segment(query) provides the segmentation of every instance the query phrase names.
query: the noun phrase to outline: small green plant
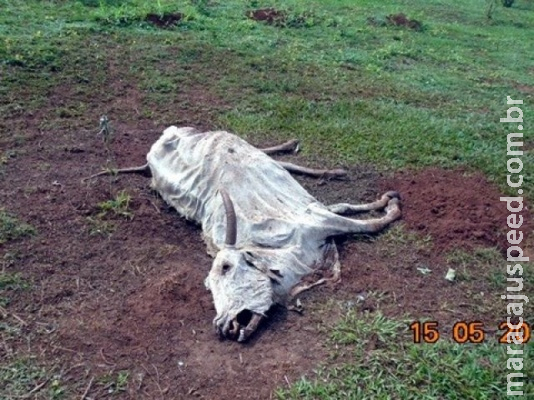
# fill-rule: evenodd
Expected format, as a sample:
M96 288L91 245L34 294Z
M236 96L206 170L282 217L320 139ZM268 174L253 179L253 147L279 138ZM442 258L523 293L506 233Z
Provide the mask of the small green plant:
M9 160L13 159L17 156L17 152L13 150L7 150L1 155L0 156L0 165L4 165L8 164Z
M116 230L116 224L108 219L111 217L118 217L130 220L133 218L133 213L130 209L131 196L123 190L117 193L113 199L107 200L102 202L97 205L98 210L99 210L96 216L90 216L86 218L89 228L89 233L91 236L96 235L100 235L109 236Z
M8 241L30 236L37 234L35 228L30 225L20 221L14 216L8 213L4 209L0 209L0 244L6 243Z
M118 391L125 391L128 383L128 381L130 374L128 371L120 371L117 376L115 384L116 384L116 386L115 390Z
M0 272L0 290L10 290L25 289L29 286L28 283L23 280L19 274L14 273Z
M60 377L55 376L51 377L51 372L37 366L34 359L24 359L17 359L7 364L0 365L0 386L2 389L3 398L9 399L22 398L35 398L30 394L36 394L31 392L33 389L44 382L51 382L42 386L41 393L46 393L43 398L54 399L61 399L63 391Z
M11 159L15 158L17 155L16 151L12 150L8 150L1 154L0 155L0 174L4 174L4 166L5 166L9 163Z
M108 236L112 234L116 229L116 225L112 221L108 221L97 218L91 217L87 217L87 222L89 229L89 235L92 236L99 235Z
M130 372L123 370L124 371L119 371L116 375L112 374L108 374L100 378L100 381L107 389L108 394L115 394L126 391L127 386L130 375Z
M130 209L131 196L123 190L118 193L117 194L114 199L109 200L102 202L98 204L99 211L98 218L101 219L110 215L111 214L114 216L123 217L127 219L133 219L133 214Z
M0 272L0 290L23 290L28 288L29 284L21 278L19 274L12 273ZM4 299L8 304L10 300L8 297Z

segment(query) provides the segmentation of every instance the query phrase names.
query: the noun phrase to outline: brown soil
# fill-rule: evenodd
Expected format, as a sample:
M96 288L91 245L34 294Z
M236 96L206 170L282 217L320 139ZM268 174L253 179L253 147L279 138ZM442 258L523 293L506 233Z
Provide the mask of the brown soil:
M422 24L420 21L413 19L408 19L405 14L401 13L397 14L393 14L386 17L386 20L392 25L406 27L413 30L420 31L422 30Z
M367 20L369 24L376 26L386 26L388 25L408 28L417 31L423 31L423 25L420 21L413 19L409 19L403 12L398 14L393 14L386 16L385 20L373 17L369 17Z
M166 28L174 26L184 17L181 13L173 13L155 14L151 13L146 16L145 20L150 23L161 28Z
M434 167L419 172L405 171L400 172L382 184L383 188L391 187L403 194L403 221L410 229L432 237L435 251L441 253L458 248L470 250L477 247L497 247L504 255L509 245L506 238L507 228L506 218L511 213L507 211L506 202L498 201L502 194L496 187L488 183L487 179L480 173L468 174L463 171L445 171ZM532 223L525 207L521 214L529 224L520 228L526 233L531 232ZM526 235L525 242L529 242Z
M1 150L14 151L0 168L0 205L37 229L37 237L13 241L1 246L0 267L7 273L19 273L30 286L26 289L4 289L0 297L9 299L7 314L0 313L1 322L21 330L21 334L12 336L3 330L0 351L0 360L28 354L34 364L59 373L68 398L81 398L85 390L91 399L107 396L120 370L130 374L125 390L114 394L116 399L190 398L219 399L271 399L274 389L292 382L329 360L328 329L343 308L353 307L358 293L368 298L359 309L373 311L379 308L392 317L409 313L413 318L430 317L446 325L460 319L477 318L495 326L498 314L479 311L480 299L473 299L473 293L490 292L485 281L445 284L444 251L459 246L468 249L481 245L503 246L505 225L499 191L479 175L467 176L460 171L428 170L385 176L365 166L352 166L349 179L340 181L301 180L304 186L324 203L372 201L385 190L398 189L403 196L404 226L409 230L433 237L434 248L418 249L409 244L394 247L379 238L364 236L339 240L343 282L334 287L323 286L301 296L305 311L303 316L278 308L248 344L217 340L211 322L215 314L210 295L202 284L211 264L197 226L182 219L149 189L148 179L138 176L106 177L82 184L80 179L96 171L111 158L119 166L143 165L147 150L167 124L176 123L210 128L212 111L227 106L211 92L207 79L203 86L183 85L184 96L178 96L158 117L170 122L159 125L141 115L143 93L121 73L120 66L128 63L111 60L101 83L106 90L86 92L73 90L71 86L57 87L48 93L46 106L31 112L18 111L1 120L6 132L23 132L25 136L0 135ZM88 122L66 112L50 120L57 110L85 100L92 115L106 109L114 122L115 139L108 154L95 130L87 131ZM99 222L97 204L114 197L121 189L130 194L132 219L112 215ZM416 269L428 265L434 272L427 277ZM473 269L473 276L486 276L490 271ZM298 155L289 157L296 163L309 164ZM28 392L40 383L30 382ZM21 92L22 101L31 97ZM169 121L172 114L181 120ZM504 262L493 270L503 270ZM43 391L34 396L46 398Z
M286 19L286 15L281 11L279 11L273 8L267 8L263 9L259 9L247 12L247 17L256 21L264 22L270 25L283 25Z
M20 258L8 269L19 272L32 283L30 290L9 292L11 300L9 311L26 321L23 332L35 332L31 346L39 355L40 362L64 366L74 398L82 395L92 377L96 377L89 396L98 398L110 390L110 379L121 371L128 371L130 378L125 390L116 398L198 398L269 399L274 389L309 373L328 358L324 328L335 321L338 307L325 313L324 303L329 299L344 307L352 307L357 294L384 293L390 300L384 311L390 315L431 316L445 323L462 318L496 318L461 309L455 313L441 310L445 302L450 308L474 302L463 285L443 285L443 264L438 252L457 246L502 245L503 223L498 191L478 175L467 177L457 171L429 170L416 173L404 172L389 178L362 166L351 168L349 180L325 182L303 178L302 183L322 201L329 203L340 201L364 202L374 199L379 193L392 188L401 191L404 197L404 223L408 228L433 236L437 252L402 249L395 260L373 239L339 241L343 281L335 287L325 286L304 295L305 312L302 316L280 308L272 311L272 316L247 345L218 340L210 323L215 314L210 295L202 286L211 261L205 252L198 227L183 220L148 189L148 179L136 176L107 177L81 185L80 180L106 159L97 138L91 136L59 139L47 134L47 142L38 137L25 144L28 154L23 158L10 161L1 195L6 207L37 227L39 234L35 239L10 243L8 251ZM96 218L97 204L121 190L131 193L134 219L110 218L116 229L108 235L91 234L90 218ZM158 131L147 134L132 127L128 136L114 144L113 149L121 165L141 163L150 143L158 137ZM430 264L436 273L429 277L418 274L414 267ZM375 297L370 296L360 309L374 311L380 306ZM8 345L21 351L27 347L26 341L12 340ZM46 159L54 168L42 171L39 167Z

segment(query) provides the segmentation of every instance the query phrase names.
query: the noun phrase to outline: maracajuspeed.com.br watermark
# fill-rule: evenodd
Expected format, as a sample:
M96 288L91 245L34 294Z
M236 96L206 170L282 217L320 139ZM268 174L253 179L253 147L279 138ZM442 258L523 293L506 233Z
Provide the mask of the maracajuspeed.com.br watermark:
M525 256L521 244L523 240L523 232L521 228L525 222L522 214L520 214L524 207L523 202L523 163L521 158L523 154L523 110L518 106L523 104L523 100L515 100L507 95L507 103L510 107L506 110L506 118L500 118L500 122L510 124L507 136L507 185L518 192L516 197L500 197L500 201L506 202L507 208L510 213L507 218L507 239L509 245L507 249L507 294L500 296L508 301L506 308L508 314L507 323L509 330L506 338L507 344L507 368L509 372L507 376L507 395L523 395L522 387L524 383L524 358L522 345L525 341L524 332L523 306L530 300L523 292L523 267L521 263L529 261L529 257ZM517 324L512 323L512 318Z

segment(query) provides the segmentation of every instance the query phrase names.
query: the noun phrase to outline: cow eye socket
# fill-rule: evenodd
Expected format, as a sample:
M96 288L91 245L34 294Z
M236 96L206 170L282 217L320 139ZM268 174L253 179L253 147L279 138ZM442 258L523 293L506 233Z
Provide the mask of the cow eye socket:
M231 268L232 267L228 264L223 264L222 267L222 272L224 273L228 272Z

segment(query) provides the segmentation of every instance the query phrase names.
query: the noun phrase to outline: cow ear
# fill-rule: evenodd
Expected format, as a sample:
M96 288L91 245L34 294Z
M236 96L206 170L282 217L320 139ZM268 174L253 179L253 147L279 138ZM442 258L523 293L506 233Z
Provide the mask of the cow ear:
M262 270L257 264L258 264L258 260L252 252L248 251L244 253L244 257L245 261L248 265L249 266L257 269Z
M268 276L271 280L272 281L280 285L283 277L279 270L278 269L270 268L269 267L267 274Z
M248 251L244 253L245 261L250 265L256 268L267 275L273 283L281 284L282 275L279 270L274 268L270 268L266 264L266 260L260 254L256 254L252 252Z
M274 268L270 268L269 270L271 274L272 274L278 277L279 278L283 278L283 276L280 271L279 269Z

